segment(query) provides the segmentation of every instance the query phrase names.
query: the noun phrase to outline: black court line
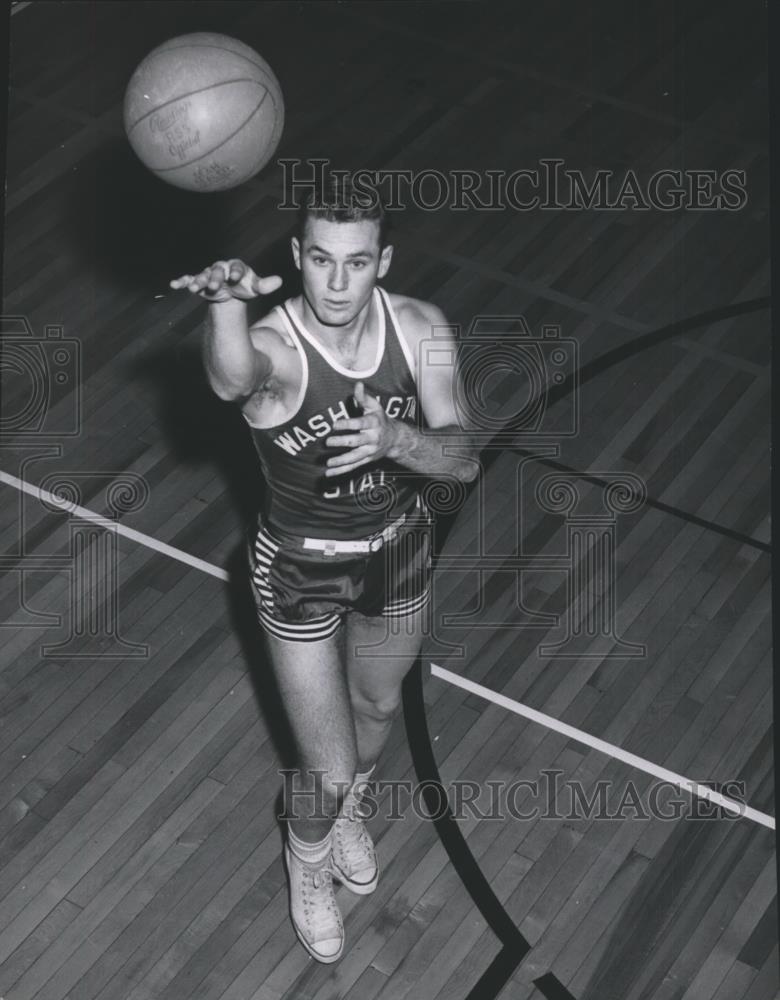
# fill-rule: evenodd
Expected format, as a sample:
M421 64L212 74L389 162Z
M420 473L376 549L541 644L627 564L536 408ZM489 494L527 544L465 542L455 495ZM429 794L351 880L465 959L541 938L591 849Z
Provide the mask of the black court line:
M548 973L543 976L533 981L535 986L539 989L548 1000L574 1000L573 996L557 979L553 974Z
M486 922L503 946L464 1000L494 1000L532 948L519 930L490 886L449 808L442 813L439 791L443 786L430 737L423 694L422 656L419 656L403 683L403 713L408 742L418 781L422 786L427 809L443 846L459 878ZM610 351L586 365L548 392L548 402L554 403L563 398L575 388L641 351L691 330L729 318L769 308L770 298L764 297L718 308L675 322ZM646 501L656 508L738 539L770 553L771 548L758 541L657 501ZM533 984L547 1000L576 1000L551 971L534 980ZM437 547L441 548L454 522L454 514L436 521L445 529L436 535ZM515 450L508 446L491 450L484 464L487 468L497 459L502 450ZM595 482L600 482L597 477L589 477Z
M770 308L771 298L766 296L722 306L675 321L662 327L639 336L635 339L609 351L583 366L579 371L579 384L585 383L614 365L666 340L708 325L713 325L724 320ZM556 401L569 393L573 387L574 379L569 374L561 384L549 390L548 396Z
M443 786L433 751L428 728L423 693L422 660L419 656L403 683L403 708L405 725L413 763L427 809L442 844L462 883L485 921L503 945L464 1000L491 1000L499 994L532 947L516 926L484 875L448 805L442 814L440 792ZM547 1000L575 1000L551 972L533 982Z
M502 944L501 949L470 992L465 1000L484 1000L497 996L531 947L516 926L498 898L480 868L448 806L442 816L439 790L443 787L433 751L428 728L423 693L422 660L419 656L403 685L403 703L405 727L417 778L421 786L428 811L443 846L460 879L485 921Z
M547 405L553 405L568 396L578 384L582 385L600 375L610 368L652 347L692 330L728 319L769 308L771 303L770 297L762 297L710 310L672 323L642 335L627 343L611 350L581 367L579 371L566 376L562 382L547 391ZM646 497L646 505L723 535L767 553L772 553L771 545L732 529L651 497ZM529 455L534 453L507 443L499 448L501 431L496 439L496 446L487 445L488 454L483 463L485 468L489 468L498 458L502 450ZM550 460L539 458L540 463L562 471L578 471ZM598 477L581 474L586 480L603 486Z
M644 506L648 506L732 539L744 545L750 546L768 554L772 553L772 548L770 544L738 531L700 517L696 515L647 496L644 502ZM558 471L578 474L584 481L607 488L608 483L597 476L582 473L572 467L554 460L537 456L536 460L540 464ZM534 457L534 453L521 449L512 449L517 453Z

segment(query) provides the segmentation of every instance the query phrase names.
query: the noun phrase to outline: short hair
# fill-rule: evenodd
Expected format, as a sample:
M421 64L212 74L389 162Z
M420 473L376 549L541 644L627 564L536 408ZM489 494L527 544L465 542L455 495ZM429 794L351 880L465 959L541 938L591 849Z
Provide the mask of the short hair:
M302 242L306 222L309 218L341 223L345 222L374 221L378 223L379 246L381 251L387 244L390 225L387 213L378 191L373 189L370 195L364 190L356 190L349 180L335 181L330 179L324 186L314 186L298 205L297 229L299 238Z

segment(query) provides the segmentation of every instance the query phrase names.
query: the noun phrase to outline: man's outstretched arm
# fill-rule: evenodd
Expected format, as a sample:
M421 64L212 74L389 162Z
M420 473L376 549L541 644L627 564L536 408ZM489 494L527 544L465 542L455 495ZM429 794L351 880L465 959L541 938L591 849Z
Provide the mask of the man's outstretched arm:
M263 278L257 276L250 267L239 260L217 262L197 275L184 275L170 282L171 288L184 289L198 295L209 303L203 343L203 358L209 384L218 396L225 400L240 400L250 397L270 371L270 360L253 346L247 319L247 300L272 292L282 284L278 276Z

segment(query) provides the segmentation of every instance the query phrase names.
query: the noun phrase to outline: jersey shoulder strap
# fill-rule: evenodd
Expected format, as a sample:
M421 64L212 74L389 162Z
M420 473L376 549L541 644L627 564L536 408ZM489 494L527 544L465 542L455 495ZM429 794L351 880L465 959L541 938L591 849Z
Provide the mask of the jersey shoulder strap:
M383 288L376 286L386 314L386 324L392 331L392 335L388 338L388 342L391 346L391 351L395 348L393 354L397 354L399 349L404 364L413 383L417 383L417 368L413 351L407 338L403 332L400 322L391 302L389 295Z

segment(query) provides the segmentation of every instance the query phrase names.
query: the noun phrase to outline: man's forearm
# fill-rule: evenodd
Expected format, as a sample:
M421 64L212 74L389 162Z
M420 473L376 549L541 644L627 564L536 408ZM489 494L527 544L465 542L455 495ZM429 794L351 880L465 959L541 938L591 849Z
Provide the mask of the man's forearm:
M209 381L215 392L223 399L237 399L250 396L256 387L260 374L257 370L258 356L252 344L248 326L246 303L235 298L222 302L209 304L203 346L204 363Z
M463 481L470 481L476 478L479 472L478 453L466 432L456 425L438 428L422 432L401 421L395 421L395 442L388 452L388 457L413 471L433 476L450 474ZM457 444L460 454L445 455L445 444ZM462 440L463 448L459 447Z

